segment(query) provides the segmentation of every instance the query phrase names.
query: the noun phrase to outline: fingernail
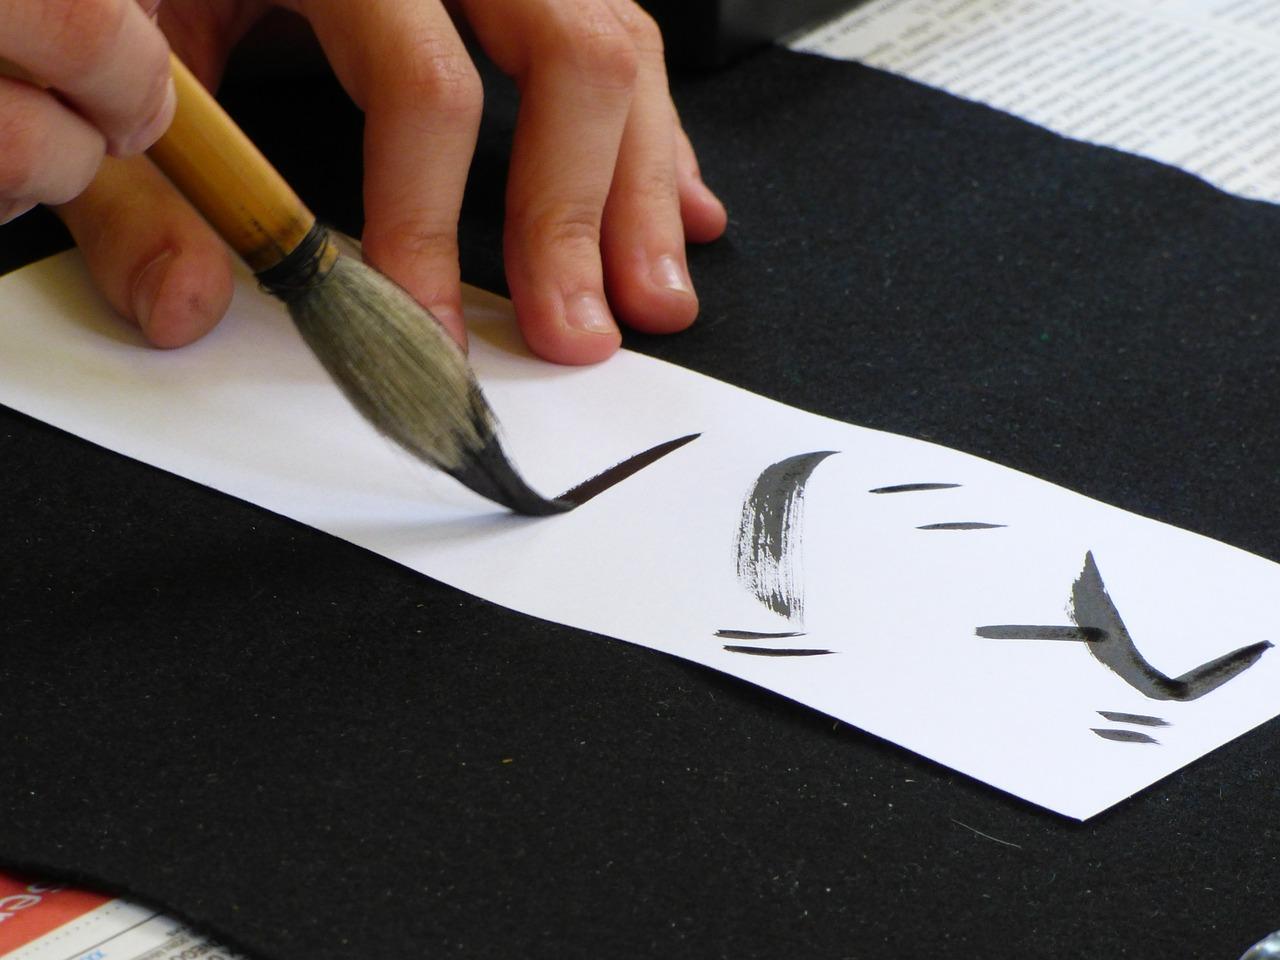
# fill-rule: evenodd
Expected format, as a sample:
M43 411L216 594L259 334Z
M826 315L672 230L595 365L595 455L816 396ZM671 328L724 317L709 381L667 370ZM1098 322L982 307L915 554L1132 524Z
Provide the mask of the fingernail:
M162 105L144 127L127 140L118 152L119 156L130 156L146 150L166 131L173 118L176 108L176 89L171 76L167 82L165 97Z
M595 294L585 293L567 299L565 305L565 317L569 326L584 332L594 334L615 334L617 328L607 308L601 299Z
M692 285L684 266L673 256L665 255L656 260L651 269L651 280L656 286L679 293L693 294Z
M174 255L173 249L166 249L146 265L135 279L131 293L131 302L136 322L145 333L150 327L152 313L170 262Z

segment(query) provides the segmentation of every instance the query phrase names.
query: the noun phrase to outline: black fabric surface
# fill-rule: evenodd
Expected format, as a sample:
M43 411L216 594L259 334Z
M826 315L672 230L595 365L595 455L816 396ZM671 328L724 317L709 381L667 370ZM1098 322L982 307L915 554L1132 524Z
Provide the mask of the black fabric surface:
M920 957L1231 959L1280 923L1275 882L1280 829L1280 723L1269 723L1085 825L1047 813L801 707L695 665L498 609L299 525L122 458L12 412L0 410L0 622L1 862L121 890L192 920L267 960L404 957ZM728 238L691 256L705 311L695 329L671 339L630 337L629 345L819 413L944 443L1280 559L1280 445L1277 441L1280 210L1226 196L1177 170L1059 138L986 109L856 66L770 51L715 77L681 81L676 94L708 176L732 210ZM238 115L320 212L350 229L358 225L358 120L330 89L284 88L232 96ZM468 206L464 248L468 280L501 288L497 238L503 137L509 132L509 96L495 90ZM49 222L36 216L0 232L9 267L60 242Z

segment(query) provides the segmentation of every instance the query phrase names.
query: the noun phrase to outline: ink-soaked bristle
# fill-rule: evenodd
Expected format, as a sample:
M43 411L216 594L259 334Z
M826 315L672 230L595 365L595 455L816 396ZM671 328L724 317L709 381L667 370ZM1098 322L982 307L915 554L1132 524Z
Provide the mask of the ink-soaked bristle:
M326 272L313 272L314 279L285 297L291 315L301 335L352 404L378 430L413 455L445 471L476 492L521 514L546 515L573 507L538 495L521 479L504 454L496 434L496 421L463 353L432 315L389 279L351 255L339 254Z
M531 489L514 468L506 456L496 435L491 434L489 439L480 450L470 453L457 468L447 470L454 478L480 495L506 506L515 512L531 516L546 516L573 510L578 504L567 500L546 498Z

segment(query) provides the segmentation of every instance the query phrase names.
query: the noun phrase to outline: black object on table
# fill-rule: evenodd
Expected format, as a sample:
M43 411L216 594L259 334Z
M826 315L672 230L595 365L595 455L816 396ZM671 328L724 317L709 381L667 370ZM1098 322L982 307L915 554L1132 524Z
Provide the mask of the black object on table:
M1084 825L1045 812L820 715L693 664L501 610L303 526L122 458L15 413L0 410L0 618L1 862L107 886L185 916L266 960L342 957L746 957L1221 958L1229 960L1276 926L1280 727L1274 720ZM682 80L675 93L707 174L732 211L728 237L691 255L705 313L696 328L673 339L631 337L628 345L813 411L950 445L1276 559L1280 557L1280 210L1227 196L1176 169L1063 139L1004 115L858 66L768 50L715 77ZM358 227L359 118L310 82L276 94L230 89L230 106L320 214L348 229ZM469 281L501 290L500 197L511 97L495 89L464 218L464 271ZM33 218L0 232L7 267L59 243L47 220ZM329 143L307 141L325 116Z

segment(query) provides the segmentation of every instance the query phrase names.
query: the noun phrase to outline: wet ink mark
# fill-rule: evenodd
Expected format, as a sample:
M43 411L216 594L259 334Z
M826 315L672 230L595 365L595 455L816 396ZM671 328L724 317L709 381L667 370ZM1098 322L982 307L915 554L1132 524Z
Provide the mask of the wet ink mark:
M1185 701L1195 700L1217 688L1253 665L1274 644L1263 641L1246 646L1207 662L1175 678L1165 675L1149 663L1138 650L1107 592L1091 551L1086 553L1084 568L1072 587L1071 606L1072 618L1081 627L1103 630L1104 639L1086 645L1092 656L1135 689L1151 699Z
M1116 722L1158 727L1170 725L1169 721L1162 718L1152 716L1110 711L1101 711L1095 711L1105 719Z
M973 530L1005 528L1005 524L970 521L968 522L946 522L919 526L915 529L924 530Z
M796 631L788 632L761 632L742 630L720 629L715 634L717 638L746 640L781 639L805 636L803 632Z
M580 506L670 453L698 438L701 434L693 434L662 443L635 455L607 469L601 473L579 484L562 494L556 499Z
M828 655L832 654L836 651L828 649L803 648L793 649L788 648L756 647L737 645L724 645L723 649L728 652L768 657L806 657Z
M1119 742L1150 744L1159 744L1159 741L1145 733L1127 730L1104 728L1091 728L1094 733L1104 739Z
M887 494L928 491L958 488L962 484L952 483L907 483L869 489L870 494Z
M769 609L789 619L801 622L803 614L803 593L794 567L802 539L803 504L805 487L816 466L837 451L817 451L787 458L771 465L760 474L743 504L739 528L735 540L736 571L739 581Z
M980 638L1002 640L1039 640L1093 642L1099 642L1106 639L1105 631L1093 627L1002 624L975 627L975 634Z

